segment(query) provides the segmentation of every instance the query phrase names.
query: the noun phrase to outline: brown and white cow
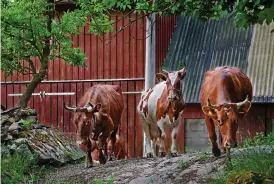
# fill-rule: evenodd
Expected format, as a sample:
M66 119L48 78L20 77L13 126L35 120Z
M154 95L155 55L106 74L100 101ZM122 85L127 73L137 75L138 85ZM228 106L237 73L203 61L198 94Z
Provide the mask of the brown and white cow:
M87 162L87 167L92 167L92 159L91 154L92 144L90 138L94 141L98 141L98 147L100 155L100 163L106 163L105 155L107 155L108 160L112 160L112 155L107 154L107 150L106 141L109 136L111 138L111 142L112 148L111 153L114 153L116 138L116 134L118 130L120 123L121 117L124 107L122 92L120 87L116 85L98 85L93 86L88 90L80 100L77 107L69 107L64 104L64 108L68 110L73 112L77 112L74 116L73 121L77 128L76 132L77 134L77 142L80 146L82 144L87 146L88 158ZM92 137L90 132L92 128ZM102 150L104 150L104 154L103 154Z
M205 115L205 120L209 136L212 143L212 151L215 156L220 156L221 152L216 141L217 137L215 131L215 126L219 127L220 132L222 137L222 143L223 147L229 150L237 145L236 134L238 126L239 121L249 110L251 106L252 94L252 85L248 77L238 68L234 67L225 66L223 67L218 67L205 73L204 79L201 87L200 96L200 100L202 109Z
M146 148L145 153L147 157L151 157L156 156L156 144L159 143L159 152L160 156L165 156L165 148L164 141L166 136L165 131L165 127L173 127L171 135L172 138L171 153L172 156L177 156L176 141L176 137L181 120L181 115L185 107L185 105L182 92L183 92L183 80L186 74L186 65L182 70L170 72L164 71L161 73L156 74L156 77L160 82L153 87L143 92L139 103L137 109L140 115L142 123L142 127L144 132L146 136L145 144ZM153 143L153 150L151 147L151 140Z

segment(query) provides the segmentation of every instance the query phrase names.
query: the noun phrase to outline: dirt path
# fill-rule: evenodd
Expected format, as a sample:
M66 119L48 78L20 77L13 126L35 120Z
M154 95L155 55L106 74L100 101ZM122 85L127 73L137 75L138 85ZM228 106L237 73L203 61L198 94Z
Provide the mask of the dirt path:
M110 162L104 165L94 165L94 167L88 169L84 168L84 164L70 165L57 169L55 169L46 175L46 183L54 183L64 181L75 183L93 183L97 180L105 182L111 178L114 183L125 184L125 183L134 184L158 184L165 183L163 184L196 183L207 183L208 178L212 176L223 164L224 160L224 156L217 158L211 156L206 158L203 156L197 154L195 155L180 155L177 157L151 158L130 159Z

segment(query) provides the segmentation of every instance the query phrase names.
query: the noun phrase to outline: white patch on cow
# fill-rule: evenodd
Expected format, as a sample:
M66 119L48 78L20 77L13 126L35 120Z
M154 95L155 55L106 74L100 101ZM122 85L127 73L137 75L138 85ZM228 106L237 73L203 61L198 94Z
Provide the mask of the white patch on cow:
M147 119L150 123L150 121L154 121L154 123L156 122L156 118L157 104L159 98L161 97L165 87L166 87L166 82L164 81L160 83L158 83L158 84L154 86L153 91L150 95L148 101L148 115Z
M94 109L93 108L92 106L88 106L87 109L88 112L90 112Z
M168 73L168 76L171 82L172 87L173 86L178 75L178 71L174 72L176 73Z

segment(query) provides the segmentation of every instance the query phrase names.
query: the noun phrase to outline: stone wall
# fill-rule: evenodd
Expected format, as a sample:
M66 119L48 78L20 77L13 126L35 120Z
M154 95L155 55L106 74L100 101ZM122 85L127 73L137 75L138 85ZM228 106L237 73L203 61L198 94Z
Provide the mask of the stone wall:
M83 151L79 148L75 142L70 140L61 132L57 129L45 126L39 123L39 120L37 119L37 115L34 109L30 109L18 109L12 112L1 115L1 154L9 155L17 152L21 154L36 155L38 156L38 162L42 164L46 164L50 163L59 165L63 164L83 158L85 155Z

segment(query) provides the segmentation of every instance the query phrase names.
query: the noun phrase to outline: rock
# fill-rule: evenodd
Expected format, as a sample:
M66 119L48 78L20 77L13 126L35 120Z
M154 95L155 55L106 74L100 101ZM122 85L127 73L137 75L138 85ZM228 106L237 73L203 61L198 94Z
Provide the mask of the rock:
M19 131L18 130L14 130L9 132L11 136L12 136L16 138L18 137L19 133Z
M77 146L75 142L70 142L68 138L64 136L64 134L60 132L56 129L48 128L45 129L36 129L33 133L28 136L30 136L28 139L28 144L34 152L38 155L40 164L41 163L46 163L50 162L57 165L61 165L66 163L68 162L75 161L84 157L85 157L85 153Z
M11 132L15 130L18 130L22 128L20 127L18 122L16 122L14 123L9 127L8 131Z
M18 109L13 113L15 116L15 120L18 121L23 117L30 116L37 116L37 114L35 110L33 109L27 108L23 108L25 109Z
M27 139L25 138L21 138L14 140L14 143L18 145L25 144L27 144Z
M5 115L1 116L1 126L3 126L7 124L11 124L14 122L10 122L10 117L8 115Z

